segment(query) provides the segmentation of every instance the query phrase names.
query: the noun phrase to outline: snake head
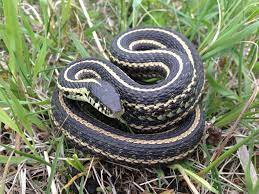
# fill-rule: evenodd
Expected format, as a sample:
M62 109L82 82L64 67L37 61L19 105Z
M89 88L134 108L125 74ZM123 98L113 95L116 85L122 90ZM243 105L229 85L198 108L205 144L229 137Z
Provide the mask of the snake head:
M111 118L120 118L123 113L124 113L124 109L122 105L121 104L120 96L113 86L109 83L105 81L99 81L100 84L95 84L97 83L92 84L90 88L90 104L99 111L105 115Z

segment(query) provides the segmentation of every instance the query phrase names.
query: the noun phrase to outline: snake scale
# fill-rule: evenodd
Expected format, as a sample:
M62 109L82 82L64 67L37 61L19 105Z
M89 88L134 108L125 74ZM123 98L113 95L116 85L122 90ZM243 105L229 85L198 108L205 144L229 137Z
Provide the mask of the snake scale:
M149 164L166 163L184 157L196 148L203 135L205 122L204 115L201 105L201 101L204 84L204 71L202 62L193 44L181 34L169 29L159 28L138 28L131 29L116 36L111 43L109 52L110 61L101 59L89 58L72 62L65 67L59 75L57 83L52 96L52 115L54 122L71 141L79 145L81 150L90 150L94 153L122 162Z

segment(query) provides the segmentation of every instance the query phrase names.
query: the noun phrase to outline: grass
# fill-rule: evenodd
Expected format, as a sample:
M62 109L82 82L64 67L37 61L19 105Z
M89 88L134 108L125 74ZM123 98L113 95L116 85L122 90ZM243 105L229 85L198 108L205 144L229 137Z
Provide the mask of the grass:
M174 1L132 0L128 1L102 0L97 3L90 1L58 0L60 1L44 0L36 1L0 0L0 193L22 191L29 193L43 193L60 192L69 193L75 190L81 193L88 191L88 193L160 193L167 194L176 192L209 193L230 193L234 191L244 193L256 193L259 189L258 173L259 169L258 146L259 135L258 114L259 101L257 97L259 68L258 57L259 11L258 0L204 0ZM64 66L72 60L88 56L103 57L102 48L107 48L114 35L129 28L138 26L161 26L173 28L187 36L196 46L203 60L206 74L206 89L204 100L208 132L207 139L203 141L195 153L183 161L168 166L139 168L118 164L78 152L68 146L63 138L55 129L50 117L50 99L58 72Z

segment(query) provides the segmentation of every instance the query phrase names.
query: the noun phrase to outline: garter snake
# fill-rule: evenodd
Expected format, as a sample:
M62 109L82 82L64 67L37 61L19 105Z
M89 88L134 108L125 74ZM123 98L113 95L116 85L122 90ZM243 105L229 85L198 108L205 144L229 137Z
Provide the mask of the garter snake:
M182 158L195 149L203 135L205 122L203 112L200 104L204 82L204 72L202 62L193 44L181 34L171 30L160 28L139 28L129 30L116 36L113 40L109 51L110 61L101 59L89 58L72 62L65 67L59 75L56 87L52 97L52 115L55 123L69 139L76 143L84 150L89 150L112 159L133 163L141 163L148 164L163 163ZM159 78L156 82L149 84L144 81L152 78Z

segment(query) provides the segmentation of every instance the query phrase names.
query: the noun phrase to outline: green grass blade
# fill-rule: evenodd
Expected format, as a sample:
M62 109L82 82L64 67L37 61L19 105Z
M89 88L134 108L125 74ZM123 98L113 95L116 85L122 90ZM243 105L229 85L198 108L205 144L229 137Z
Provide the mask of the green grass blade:
M175 168L179 170L179 171L183 171L194 180L199 183L203 185L205 187L210 191L214 193L218 194L218 191L212 186L204 179L191 171L187 169L182 167L181 165L177 164L173 165L169 167L175 169Z
M221 127L225 126L229 124L238 118L239 115L243 109L243 108L245 104L246 103L242 103L239 105L236 106L238 107L232 108L234 109L229 112L220 116L216 121L215 124L216 127Z
M135 27L137 23L138 13L139 7L142 1L143 0L133 0L132 5L132 10L133 8L131 19L132 17L132 26Z
M205 54L201 57L205 60L222 52L223 51L225 51L241 41L245 39L244 38L249 36L255 32L259 27L259 21L247 26L243 26L244 29L236 33L227 33L216 41L209 49L206 54Z
M15 153L25 157L28 158L35 160L41 163L46 165L51 166L51 164L50 164L43 159L37 154L30 154L23 152L19 150L15 150L17 149L11 147L4 144L1 144L0 142L0 146L1 146L7 149L8 150L14 151Z
M5 19L5 30L5 34L7 42L6 43L8 50L11 55L12 52L12 58L10 58L10 65L9 67L13 75L17 75L17 67L14 58L18 58L17 59L20 65L24 65L23 54L23 42L21 31L19 26L18 17L18 13L17 0L3 0L3 7Z
M15 156L12 156L10 160L10 164L16 164L16 165L26 161L28 158L23 156L17 156L19 157ZM0 164L6 164L9 158L9 156L1 155L0 156Z
M82 58L84 58L88 56L88 54L86 50L83 45L82 45L80 41L75 33L70 33L70 37L73 42L73 43L77 50L80 54Z
M38 76L38 73L41 71L43 71L46 64L45 65L45 60L47 53L47 38L45 38L43 42L42 46L39 52L38 56L36 60L35 65L33 69L33 83L37 84L36 80Z
M203 175L209 172L212 168L216 167L225 159L235 152L243 145L247 143L258 136L259 134L259 129L258 129L254 131L249 135L249 136L245 138L241 141L233 146L233 147L226 151L215 160L208 165L207 167L202 170L199 174Z
M49 31L49 23L48 8L48 1L46 0L40 0L39 3L40 1L40 6L43 19L45 30L45 35L46 37Z
M69 20L71 9L71 0L67 0L66 2L63 0L62 0L61 7L62 5L61 14L61 23L62 29L63 27L67 22Z
M30 143L27 139L24 133L23 132L9 116L0 106L0 122L1 122L8 126L20 135L23 140L30 149L35 153L36 153L35 149Z
M75 154L74 153L73 158L67 158L66 161L68 164L72 166L76 169L81 172L84 172L85 169L82 163L78 160L78 156Z
M236 93L235 93L231 90L222 85L216 80L213 78L210 72L207 73L207 78L208 82L213 90L218 93L225 97L230 98L228 99L237 100L238 102L239 98Z
M58 158L59 158L61 151L61 147L62 149L64 137L62 135L58 140L59 143L58 143L56 151L54 161L53 159L53 164L51 166L51 171L50 175L48 179L47 191L45 192L48 194L50 194L51 185L54 178L55 173L57 169Z

